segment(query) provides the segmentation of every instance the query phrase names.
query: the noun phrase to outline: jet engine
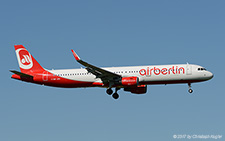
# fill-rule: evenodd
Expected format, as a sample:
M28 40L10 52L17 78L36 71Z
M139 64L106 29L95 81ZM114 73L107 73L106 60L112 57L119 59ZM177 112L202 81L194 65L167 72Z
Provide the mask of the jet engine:
M137 86L139 82L139 78L137 77L123 77L121 81L122 85L125 86Z
M136 94L145 94L147 91L147 85L138 85L140 86L126 87L125 86L124 91L126 91Z

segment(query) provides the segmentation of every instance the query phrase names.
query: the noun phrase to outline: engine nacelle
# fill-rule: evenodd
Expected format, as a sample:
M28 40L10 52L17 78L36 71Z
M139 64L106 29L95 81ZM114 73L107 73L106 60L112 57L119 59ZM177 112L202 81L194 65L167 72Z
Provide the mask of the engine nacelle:
M128 91L135 94L145 94L147 91L147 85L138 85L140 86L132 87L126 87L125 86L124 91Z
M122 85L125 86L137 86L139 82L139 78L137 77L123 77L121 81Z

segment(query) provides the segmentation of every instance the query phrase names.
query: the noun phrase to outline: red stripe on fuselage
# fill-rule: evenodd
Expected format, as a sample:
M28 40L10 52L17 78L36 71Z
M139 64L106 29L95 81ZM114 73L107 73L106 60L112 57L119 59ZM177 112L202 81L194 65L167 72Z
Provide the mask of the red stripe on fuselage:
M207 80L172 80L164 81L166 80L162 81L151 81L139 82L140 85L149 85L164 84L176 84L181 83L179 84L184 83L194 83L206 81Z
M48 85L48 86L59 87L68 88L85 87L98 87L103 85L102 83L94 82L89 82L73 80L65 78L58 76L55 75L49 72L45 72L41 74L35 74L34 79L34 83Z
M11 76L13 77L12 78L20 80L27 82L43 85L56 87L69 88L86 87L102 87L103 85L103 83L95 82L91 82L81 81L73 80L65 78L58 76L55 75L47 71L42 71L44 72L30 72L26 74L33 76L33 80L29 78L29 79L25 77L20 77L20 76L15 74Z

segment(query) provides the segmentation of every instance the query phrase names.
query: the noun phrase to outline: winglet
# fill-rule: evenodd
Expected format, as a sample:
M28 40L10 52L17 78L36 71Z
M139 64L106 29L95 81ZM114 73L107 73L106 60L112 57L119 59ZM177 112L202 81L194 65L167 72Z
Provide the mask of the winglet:
M80 59L78 55L74 52L75 51L71 49L72 52L76 60L79 61Z

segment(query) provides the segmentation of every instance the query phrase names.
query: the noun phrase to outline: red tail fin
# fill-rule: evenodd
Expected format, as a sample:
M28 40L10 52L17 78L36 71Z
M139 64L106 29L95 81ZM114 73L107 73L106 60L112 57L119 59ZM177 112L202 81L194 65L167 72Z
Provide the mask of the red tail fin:
M42 67L33 57L26 49L23 45L14 45L17 57L17 58L21 72L24 73L35 72L39 71L41 72L45 70Z

